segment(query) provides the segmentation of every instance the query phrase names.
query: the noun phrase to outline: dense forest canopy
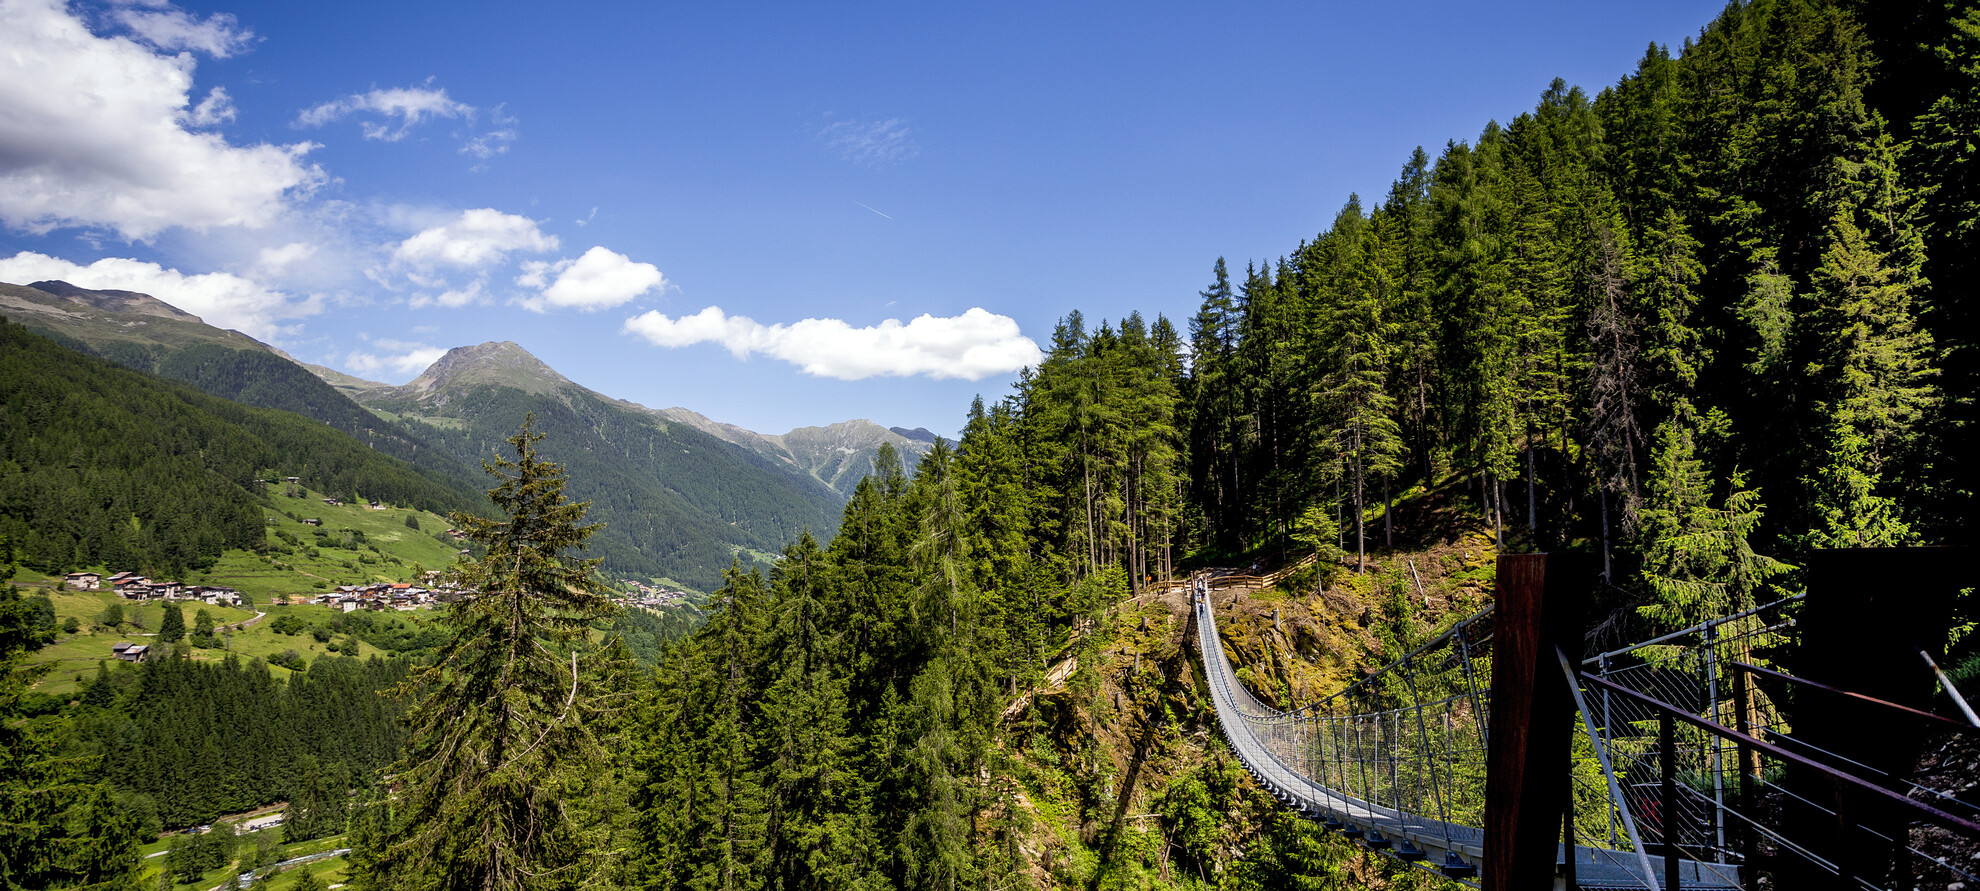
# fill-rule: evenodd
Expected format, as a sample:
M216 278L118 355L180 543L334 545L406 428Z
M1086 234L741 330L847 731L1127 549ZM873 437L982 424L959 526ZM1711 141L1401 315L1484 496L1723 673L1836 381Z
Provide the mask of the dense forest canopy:
M1435 153L1415 151L1385 195L1348 197L1316 236L1238 272L1217 259L1191 318L1063 319L1042 362L1000 399L973 405L959 444L938 443L910 474L890 449L853 493L830 540L799 534L767 573L732 564L700 629L656 653L650 675L619 675L627 648L565 626L592 606L513 596L459 609L454 673L425 675L455 698L418 705L424 745L451 738L448 703L507 701L475 717L489 739L572 738L572 746L473 774L518 813L545 814L546 834L522 844L435 832L426 817L472 822L436 803L442 753L400 764L416 795L372 786L350 818L354 888L450 887L420 856L467 863L500 846L502 876L488 886L689 888L1356 887L1352 853L1242 781L1219 745L1182 649L1124 653L1113 616L1154 580L1196 565L1314 560L1320 583L1339 583L1375 552L1433 535L1391 505L1456 491L1502 550L1583 549L1603 555L1609 585L1598 607L1619 622L1670 630L1797 583L1794 568L1811 548L1942 542L1972 533L1975 346L1972 303L1980 243L1980 9L1967 2L1892 7L1839 0L1736 1L1693 42L1648 50L1635 73L1596 95L1557 82L1533 109ZM1411 638L1409 589L1398 587L1365 612L1386 655ZM512 694L467 682L503 669L487 642L508 640L529 675ZM1137 798L1136 770L1184 750L1204 755ZM1063 698L1031 697L1055 665ZM1133 741L1130 759L1102 744L1105 728ZM564 482L554 465L538 490L547 506ZM543 541L582 543L575 517ZM1423 887L1429 880L1400 866L1390 886ZM1113 665L1112 696L1101 696L1097 664Z

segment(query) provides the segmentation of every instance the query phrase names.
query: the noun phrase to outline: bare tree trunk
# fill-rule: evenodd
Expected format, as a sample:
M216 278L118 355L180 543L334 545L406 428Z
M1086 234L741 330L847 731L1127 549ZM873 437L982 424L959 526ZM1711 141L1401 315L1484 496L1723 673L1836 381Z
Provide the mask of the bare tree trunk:
M1490 496L1492 503L1492 519L1496 546L1501 552L1504 548L1503 525L1503 515L1504 501L1501 483L1496 474L1489 474Z
M1354 496L1357 546L1357 574L1365 572L1365 567L1364 490L1362 456L1360 452L1360 436L1357 430L1356 439Z
M1385 506L1384 523L1385 549L1393 549L1393 501L1391 495L1391 474L1384 474L1383 479L1383 494Z
M1537 504L1534 448L1530 440L1526 452L1528 525L1530 532L1537 533Z
M1605 583L1613 584L1611 572L1610 553L1610 528L1608 507L1605 487L1598 485L1598 495L1600 502L1601 528L1603 567L1602 577Z

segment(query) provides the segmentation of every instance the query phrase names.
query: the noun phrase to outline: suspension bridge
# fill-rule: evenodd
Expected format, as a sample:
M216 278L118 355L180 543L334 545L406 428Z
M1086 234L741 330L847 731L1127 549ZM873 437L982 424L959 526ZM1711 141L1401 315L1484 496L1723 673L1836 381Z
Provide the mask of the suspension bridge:
M1963 548L1819 553L1810 563L1810 591L1624 647L1587 653L1578 610L1594 586L1595 569L1581 558L1525 554L1500 557L1497 600L1390 663L1320 701L1270 706L1240 682L1218 635L1217 605L1241 595L1208 574L1191 581L1191 599L1204 676L1224 735L1246 770L1284 805L1360 844L1473 887L1595 889L1915 888L1963 881L1980 888L1980 854L1956 858L1917 841L1919 827L1980 847L1980 806L1911 781L1911 767L1926 737L1980 736L1980 722L1930 655L1944 645ZM1960 721L1930 711L1940 690L1963 711ZM1910 585L1892 591L1890 569L1908 566Z

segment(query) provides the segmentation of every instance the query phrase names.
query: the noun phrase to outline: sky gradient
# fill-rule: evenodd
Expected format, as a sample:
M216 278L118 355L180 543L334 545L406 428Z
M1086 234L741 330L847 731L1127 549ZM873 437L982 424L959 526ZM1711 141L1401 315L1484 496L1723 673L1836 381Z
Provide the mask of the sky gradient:
M796 4L259 4L0 0L0 31L23 36L11 58L0 58L0 282L61 277L83 286L140 289L314 363L401 384L447 347L512 339L586 387L658 408L679 405L765 433L859 417L954 435L972 394L999 397L1069 309L1095 322L1137 310L1185 325L1219 255L1236 269L1282 255L1323 228L1352 192L1378 200L1414 146L1432 152L1528 109L1555 76L1596 92L1630 72L1650 42L1680 44L1723 6L1721 2L1158 4L865 5L853 12Z

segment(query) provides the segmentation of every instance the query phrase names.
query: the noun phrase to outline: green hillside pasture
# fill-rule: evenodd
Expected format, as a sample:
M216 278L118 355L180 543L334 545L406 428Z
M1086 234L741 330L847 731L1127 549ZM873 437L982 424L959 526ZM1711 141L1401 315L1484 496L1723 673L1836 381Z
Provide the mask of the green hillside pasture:
M76 635L58 635L57 642L30 654L29 663L52 665L50 672L34 687L34 691L56 695L75 692L93 676L99 661L115 661L112 644L123 642L156 645L155 633L162 621L165 605L155 602L137 603L124 600L114 593L97 591L45 591L55 608L58 620L73 616L84 626ZM194 601L180 603L188 631L192 629L199 610L208 610L219 629L252 619L255 611L207 605ZM99 629L95 624L110 603L123 603L126 623L117 630ZM218 651L199 650L200 654Z
M142 630L127 624L118 631L98 630L92 625L108 604L122 599L108 592L48 592L59 618L75 615L86 629L73 636L59 636L57 642L30 655L30 663L51 665L51 670L34 688L35 692L58 696L77 692L93 678L98 661L115 661L111 646L119 641L156 645L154 635L164 615L162 604L124 602L127 617L134 615L141 621ZM329 626L342 612L334 608L312 605L260 607L269 615L239 632L231 631L231 627L254 618L255 611L208 606L194 602L181 604L190 630L199 609L206 609L214 616L224 647L192 649L191 658L216 662L234 654L245 660L271 657L292 649L309 661L331 653L327 645L316 641L308 631L293 635L275 634L270 624L275 617L292 612L311 626ZM358 640L358 658L390 655L372 644ZM270 664L270 669L279 680L287 677L289 670ZM341 644L355 638L351 634L336 633L332 640ZM438 612L420 611L419 616L435 616Z
M295 885L306 867L325 887L344 883L347 878L346 854L288 868L251 886L262 891L285 891ZM255 834L241 836L235 858L222 867L206 872L196 882L169 885L174 891L209 891L223 884L231 877L245 871L255 851ZM348 847L348 837L340 835L333 837L277 846L275 857L280 861ZM165 857L148 855L168 850L174 837L168 835L140 848L140 856L145 856L143 872L137 887L160 888L159 880ZM280 829L264 830L279 836Z
M459 548L451 541L442 542L433 535L450 528L448 520L430 512L388 507L379 511L353 504L324 505L321 493L309 492L298 498L287 497L284 486L275 486L269 494L267 555L238 550L227 551L211 569L194 575L198 582L236 587L259 604L271 603L275 597L298 594L313 596L338 585L412 581L419 570L444 569L452 563ZM407 515L414 516L421 527L417 530L404 525ZM304 525L297 518L320 519L322 526Z

